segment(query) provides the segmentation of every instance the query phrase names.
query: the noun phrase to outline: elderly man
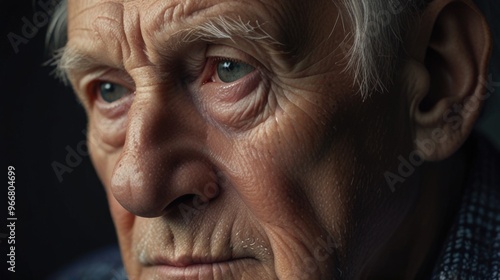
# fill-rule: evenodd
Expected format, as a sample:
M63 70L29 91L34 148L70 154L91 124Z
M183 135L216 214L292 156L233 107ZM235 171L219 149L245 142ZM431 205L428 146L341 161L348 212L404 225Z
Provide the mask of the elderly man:
M484 18L471 0L334 0L330 1L142 0L72 0L62 3L52 23L52 40L61 48L56 55L59 74L70 81L88 116L88 139L91 158L105 186L120 245L121 256L129 279L409 279L413 278L462 279L499 278L499 233L498 176L498 157L481 137L474 136L464 147L484 101L489 96L487 71L491 41Z

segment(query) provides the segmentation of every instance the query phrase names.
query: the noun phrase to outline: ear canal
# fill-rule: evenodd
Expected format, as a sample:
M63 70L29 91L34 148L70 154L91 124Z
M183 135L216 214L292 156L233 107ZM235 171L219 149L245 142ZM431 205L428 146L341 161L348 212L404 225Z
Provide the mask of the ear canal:
M423 62L429 76L428 91L414 91L411 106L411 117L415 125L416 142L432 142L433 151L422 155L427 160L441 160L449 156L458 149L468 136L479 113L482 102L479 98L485 90L481 85L479 77L485 76L490 52L491 39L484 18L472 2L464 0L449 0L447 4L439 7L439 11L431 13L436 18L426 19L435 22L431 31ZM472 110L464 111L464 105L472 99L476 100L478 105Z

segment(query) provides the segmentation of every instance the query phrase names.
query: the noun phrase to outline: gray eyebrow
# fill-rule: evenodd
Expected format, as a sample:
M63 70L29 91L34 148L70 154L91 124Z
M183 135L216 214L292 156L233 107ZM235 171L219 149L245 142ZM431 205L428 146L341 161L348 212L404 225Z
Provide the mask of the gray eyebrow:
M55 67L52 74L66 85L69 83L68 72L75 70L79 71L84 72L96 67L96 66L101 64L95 59L89 55L84 54L73 47L65 46L55 51L53 57L48 61L44 64L46 65Z
M189 30L183 37L184 42L196 41L201 39L205 40L216 39L231 39L238 37L250 40L255 40L262 41L266 44L271 45L283 45L263 30L263 29L261 24L257 21L253 24L249 21L245 22L239 17L236 19L220 16L219 17L211 19L200 25Z
M283 45L262 29L262 25L257 21L253 24L249 21L245 22L239 17L236 19L220 16L218 17L209 19L202 24L197 26L186 28L177 32L172 35L170 40L175 40L180 43L187 43L199 41L204 41L209 42L224 39L234 41L235 38L240 38L252 41L260 41L260 43L270 47L274 45L275 47ZM55 51L53 58L45 64L56 67L53 72L57 78L68 84L68 72L73 71L84 72L103 64L91 56L84 53L73 47L66 46Z

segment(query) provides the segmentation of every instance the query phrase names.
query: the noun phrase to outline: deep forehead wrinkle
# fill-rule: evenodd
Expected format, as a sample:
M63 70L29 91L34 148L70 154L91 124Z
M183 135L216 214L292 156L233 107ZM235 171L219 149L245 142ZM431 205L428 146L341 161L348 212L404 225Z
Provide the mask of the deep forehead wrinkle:
M215 4L204 10L205 14L196 16L188 23L184 17L179 17L179 13L175 11L177 22L164 22L164 15L168 9L172 14L172 5L168 5L163 1L154 1L146 8L138 9L137 5L129 6L127 4L138 4L137 0L126 3L108 1L97 5L80 8L82 12L78 12L78 7L74 7L73 13L70 18L74 20L78 17L81 22L79 26L72 26L67 50L73 51L61 53L62 63L59 70L87 70L91 64L87 61L100 62L100 65L116 68L126 68L126 60L132 58L136 61L149 62L149 56L160 49L180 47L190 42L197 41L203 41L210 42L220 40L231 40L235 38L241 38L264 45L282 45L264 30L258 20L242 19L237 11L241 10L228 5L217 7L220 3ZM190 7L182 10L193 16L202 10ZM73 57L75 53L80 55L78 59L64 59ZM213 8L224 11L223 15L211 9ZM91 60L82 58L87 55ZM85 13L90 13L88 18ZM78 3L74 5L82 5Z
M127 43L127 38L123 28L124 12L124 8L123 3L115 1L101 1L97 3L88 4L92 1L82 1L74 0L69 2L68 13L68 31L69 43L76 43L80 48L91 49L98 49L107 53L110 61L118 62L123 60L124 56L128 56L131 52Z
M239 4L222 1L218 2L206 1L132 1L125 2L119 1L105 1L95 4L88 1L79 2L72 0L69 17L70 21L79 21L75 26L69 26L69 42L81 40L79 48L98 49L109 56L102 59L108 60L106 64L120 64L127 65L128 60L140 64L149 63L147 53L156 51L148 49L163 44L172 36L189 28L194 29L211 17L238 13L231 10ZM250 36L249 29L255 34L255 28L243 28L239 31L233 27L230 35L236 31L241 37ZM130 67L145 66L143 65L135 65ZM81 37L73 41L73 37ZM140 8L139 5L148 5ZM159 37L162 42L157 42Z
M173 1L151 1L145 10L145 17L161 21L165 23L174 22L178 22L182 20L196 15L204 10L218 5L213 3L207 3L207 1L200 0L196 1L189 0L185 1L179 0Z
M123 4L124 7L123 28L128 46L128 52L124 53L124 65L127 60L138 61L145 63L150 62L148 58L148 51L150 51L151 43L154 43L154 33L159 32L168 34L171 36L174 31L183 28L189 18L194 17L201 12L209 8L213 8L214 4L209 1L191 0L181 0L167 1L157 0L153 1L141 0L131 0ZM139 6L147 6L144 8L139 8ZM146 65L135 65L140 67Z

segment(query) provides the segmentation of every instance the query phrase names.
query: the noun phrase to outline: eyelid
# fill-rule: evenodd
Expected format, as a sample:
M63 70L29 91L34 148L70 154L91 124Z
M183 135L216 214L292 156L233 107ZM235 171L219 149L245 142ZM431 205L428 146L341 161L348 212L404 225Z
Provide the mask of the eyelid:
M246 53L235 48L222 45L209 45L206 52L206 57L209 58L217 59L217 61L224 60L228 60L236 62L240 62L248 64L257 69L259 65L256 59Z
M135 92L135 84L133 80L127 73L122 70L118 69L104 69L86 75L80 82L80 88L84 90L85 98L91 101L95 100L97 91L98 89L98 85L104 82L108 82L116 84L124 87L130 91L131 93Z
M85 106L90 110L95 109L108 119L113 119L121 117L127 111L131 104L135 91L135 84L132 78L122 70L118 69L113 69L105 68L87 73L79 82L81 93L81 97ZM131 93L111 103L106 102L102 100L99 93L101 84L107 82L112 83L123 87Z
M246 64L254 68L252 72L258 71L262 69L256 59L246 53L235 48L224 45L208 45L206 51L205 56L207 60L204 70L201 74L202 81L201 82L203 85L210 82L214 82L213 78L217 71L216 68L218 63L222 61L228 61ZM217 81L226 84L228 84L221 81ZM235 81L231 83L238 82Z
M226 82L222 81L217 72L217 65L221 62L230 61L230 62L246 64L253 68L253 70L244 76L247 76L252 73L256 71L256 67L244 61L239 60L231 58L221 57L209 57L208 60L207 64L210 72L208 73L208 77L204 77L204 81L203 84L210 82L216 82L221 83L227 85L235 83L244 78L245 77L242 77L237 80L230 82Z
M283 71L284 67L278 66L284 64L282 53L278 52L277 50L273 51L255 42L233 38L235 39L218 44L212 44L207 46L206 57L216 57L233 58L246 63L254 67L262 74L270 78L276 76L279 72L279 70Z
M122 84L116 83L109 81L104 80L100 81L95 81L92 86L92 89L94 97L92 97L94 100L93 105L101 114L109 119L113 119L118 118L124 115L128 110L134 98L134 91L127 87ZM105 101L99 93L99 89L101 84L106 82L111 83L124 87L128 92L125 96L116 100L117 101L109 102Z

